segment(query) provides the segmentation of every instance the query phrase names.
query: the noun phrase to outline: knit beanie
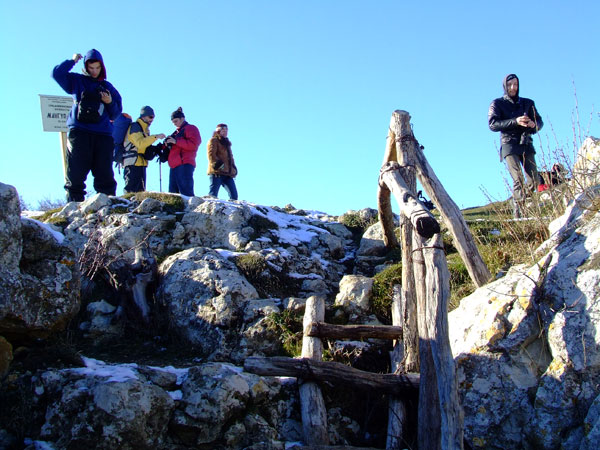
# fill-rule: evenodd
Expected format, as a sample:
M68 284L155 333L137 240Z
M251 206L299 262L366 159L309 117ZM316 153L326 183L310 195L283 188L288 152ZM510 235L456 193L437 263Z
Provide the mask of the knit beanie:
M154 110L149 106L145 106L141 108L140 117L141 118L145 116L155 116Z
M227 125L228 124L221 123L217 125L216 130L216 131L220 131L223 128L228 128Z
M185 116L182 110L182 107L179 107L178 109L174 111L171 115L171 120L175 119L176 118L185 118Z

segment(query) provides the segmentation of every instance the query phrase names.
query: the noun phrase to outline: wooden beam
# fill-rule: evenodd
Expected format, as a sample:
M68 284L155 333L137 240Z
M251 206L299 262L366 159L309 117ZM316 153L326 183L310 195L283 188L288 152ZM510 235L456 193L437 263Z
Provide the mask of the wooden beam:
M402 339L402 326L350 325L336 325L323 322L311 322L304 331L305 336L334 339L366 339L370 338L379 339L390 339L388 340Z
M359 389L376 390L386 393L398 395L415 392L419 387L419 374L379 374L363 371L335 362L321 362L303 358L275 357L268 358L264 357L250 357L245 360L244 367L245 371L265 376L289 376L309 380L326 381L336 384L351 385Z

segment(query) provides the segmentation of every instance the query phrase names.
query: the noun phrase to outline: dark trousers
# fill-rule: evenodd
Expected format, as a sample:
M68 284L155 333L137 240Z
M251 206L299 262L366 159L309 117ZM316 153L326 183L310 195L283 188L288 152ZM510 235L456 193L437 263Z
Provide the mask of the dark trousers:
M517 201L522 201L533 192L535 192L539 183L539 178L534 153L528 152L529 153L517 154L508 154L505 158L508 167L509 173L513 181L513 198ZM523 170L525 174L525 180L523 176Z
M230 200L238 200L238 194L235 183L234 179L231 177L223 175L210 175L209 195L216 197L218 197L218 192L221 186L225 188L229 195Z
M195 167L190 164L184 164L170 169L169 184L169 193L179 193L186 196L194 196L194 187L193 174Z
M94 179L93 185L96 192L115 196L117 185L112 167L113 140L112 136L91 133L77 128L71 128L68 135L67 152L67 161L65 187L67 194L67 201L75 201L79 202L85 199L86 178L91 170Z
M141 192L145 191L146 185L146 166L137 166L131 165L124 167L124 178L125 182L124 191L126 193Z

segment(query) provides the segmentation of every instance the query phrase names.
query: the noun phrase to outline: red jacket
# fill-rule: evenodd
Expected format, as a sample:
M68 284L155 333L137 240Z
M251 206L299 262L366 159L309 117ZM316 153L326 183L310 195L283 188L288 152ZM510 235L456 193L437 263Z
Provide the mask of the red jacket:
M195 161L198 148L201 142L201 138L198 128L185 122L171 135L176 139L176 143L171 148L168 159L169 168L175 168L184 164L190 164L196 168L196 163Z

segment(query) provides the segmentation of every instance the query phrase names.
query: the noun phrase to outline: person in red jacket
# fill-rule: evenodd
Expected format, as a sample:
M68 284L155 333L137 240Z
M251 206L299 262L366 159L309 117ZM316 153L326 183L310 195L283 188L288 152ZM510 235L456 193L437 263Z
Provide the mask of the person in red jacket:
M194 196L194 186L193 175L196 165L196 156L198 148L201 142L201 137L198 128L190 124L185 120L185 116L180 106L171 116L171 121L178 129L164 141L166 145L171 147L168 158L168 163L170 168L169 185L169 192L174 193L179 193L186 196Z

